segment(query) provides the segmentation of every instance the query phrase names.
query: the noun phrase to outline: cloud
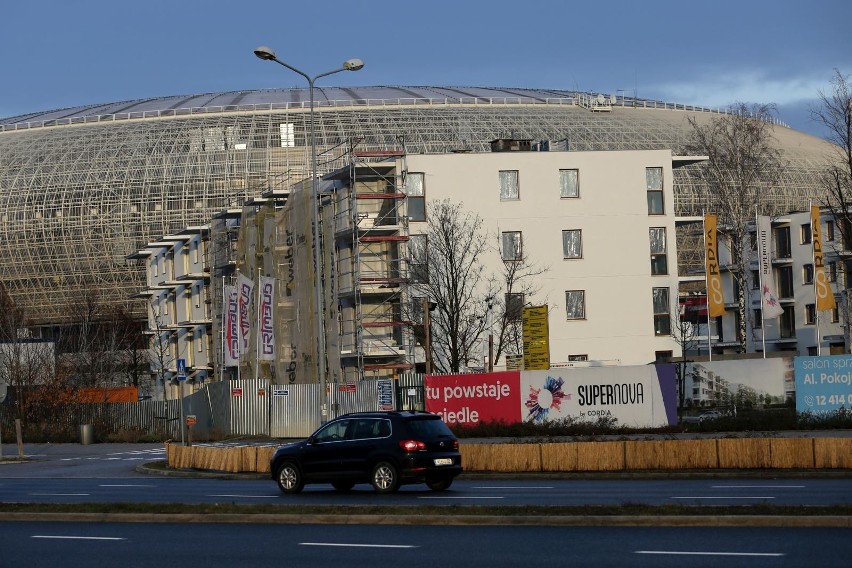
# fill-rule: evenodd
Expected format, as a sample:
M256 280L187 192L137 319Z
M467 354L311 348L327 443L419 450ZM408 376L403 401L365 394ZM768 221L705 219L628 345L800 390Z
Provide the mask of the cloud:
M829 77L794 76L785 78L769 77L767 73L758 71L726 72L717 73L710 71L705 77L689 81L679 81L659 85L655 90L672 100L683 103L711 107L725 107L735 102L760 103L774 103L778 105L788 105L817 99L819 91L830 92Z

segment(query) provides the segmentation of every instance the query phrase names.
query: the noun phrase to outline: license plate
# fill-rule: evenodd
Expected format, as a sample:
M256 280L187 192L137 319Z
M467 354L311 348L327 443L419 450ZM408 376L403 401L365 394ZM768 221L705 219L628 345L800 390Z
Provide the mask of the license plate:
M434 460L434 462L435 466L439 466L452 465L453 461L452 458L438 458Z

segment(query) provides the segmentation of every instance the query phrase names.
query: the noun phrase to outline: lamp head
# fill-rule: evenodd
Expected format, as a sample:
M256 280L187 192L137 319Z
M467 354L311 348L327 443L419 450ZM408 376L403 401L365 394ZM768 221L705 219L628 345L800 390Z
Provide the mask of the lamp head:
M358 71L364 67L364 62L360 59L355 58L347 60L343 64L343 69L350 71Z
M263 60L275 60L276 56L275 52L270 48L266 46L259 46L254 50L254 54L259 58Z

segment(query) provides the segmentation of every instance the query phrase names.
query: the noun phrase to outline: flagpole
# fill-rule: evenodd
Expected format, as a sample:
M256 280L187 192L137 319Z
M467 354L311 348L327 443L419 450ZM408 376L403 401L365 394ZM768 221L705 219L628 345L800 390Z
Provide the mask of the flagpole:
M706 214L704 210L702 210L702 228L705 256L705 279L706 299L705 308L706 306L707 329L708 361L712 361L711 323L710 306L710 295L709 274L707 268L707 249L706 242L707 238L706 227Z

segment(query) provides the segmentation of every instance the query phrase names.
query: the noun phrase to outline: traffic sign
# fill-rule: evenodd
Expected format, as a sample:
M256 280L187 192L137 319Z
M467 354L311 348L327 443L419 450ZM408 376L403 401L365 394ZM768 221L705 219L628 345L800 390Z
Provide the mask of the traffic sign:
M196 415L187 415L186 418L186 425L189 426L193 426L197 424L197 419Z
M177 372L177 378L182 381L187 379L186 370L186 360L181 358L176 360Z

